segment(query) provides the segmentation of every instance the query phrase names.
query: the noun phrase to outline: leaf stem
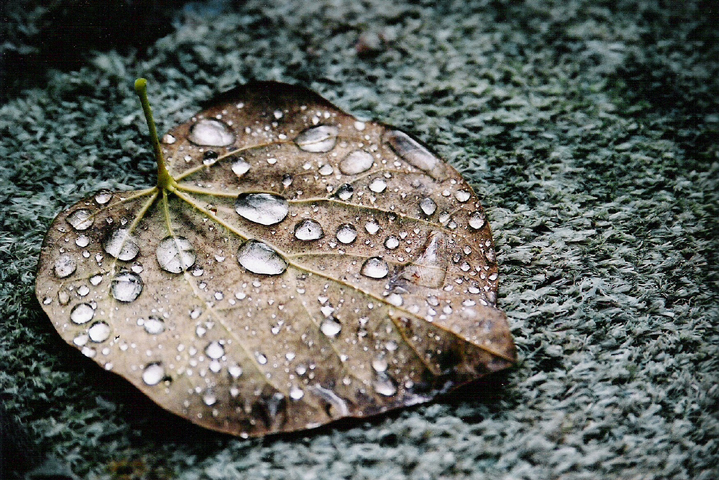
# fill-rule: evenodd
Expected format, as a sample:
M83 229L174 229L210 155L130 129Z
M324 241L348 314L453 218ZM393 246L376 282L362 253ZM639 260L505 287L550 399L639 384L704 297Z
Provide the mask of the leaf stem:
M152 143L155 151L155 155L158 168L158 179L157 188L163 190L174 191L177 185L176 181L172 177L167 169L157 133L156 128L147 94L147 80L143 78L138 78L135 82L134 87L141 103L149 131Z

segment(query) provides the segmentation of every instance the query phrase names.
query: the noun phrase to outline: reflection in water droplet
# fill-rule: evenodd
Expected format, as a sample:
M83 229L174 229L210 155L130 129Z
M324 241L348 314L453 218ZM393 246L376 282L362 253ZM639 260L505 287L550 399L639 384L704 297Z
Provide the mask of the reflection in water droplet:
M231 168L234 174L239 177L247 173L250 169L250 165L244 158L238 157L233 162Z
M67 218L67 222L77 231L82 231L86 230L91 227L94 221L94 218L91 211L87 209L78 209L70 214Z
M196 256L194 248L187 238L180 236L174 237L168 236L161 241L156 250L156 256L159 264L162 269L170 273L180 273L191 267L196 262Z
M285 219L288 213L289 209L288 203L286 199L278 195L265 193L243 193L237 196L235 204L235 209L238 214L244 218L255 223L266 225L273 225L278 223Z
M373 219L372 219L365 224L365 229L369 234L373 235L377 233L380 229L380 225Z
M142 378L145 384L152 386L156 385L162 381L165 376L165 372L164 368L161 363L149 363L144 369L142 374Z
M214 360L220 359L225 353L224 348L218 341L213 341L206 346L205 350L205 354L210 358Z
M381 395L387 397L395 395L397 391L397 388L395 384L389 376L383 373L378 373L373 385L376 392Z
M373 192L376 193L380 193L384 192L387 187L387 185L385 181L381 178L376 178L370 183L368 188Z
M134 238L132 237L127 229L116 229L104 240L102 245L105 252L113 257L122 261L129 261L134 259L139 253L139 247Z
M336 233L336 237L338 241L344 244L350 244L356 240L358 234L354 226L350 224L342 224L338 229Z
M354 190L353 186L349 184L342 184L337 190L336 195L340 200L347 201L352 197Z
M328 337L333 338L337 336L340 332L342 328L341 324L338 320L333 317L326 317L320 325L320 329L322 333Z
M54 266L54 271L55 275L59 278L65 278L73 274L76 270L77 266L75 261L70 255L66 254L61 254L56 260Z
M445 164L430 152L418 142L403 132L396 130L392 131L390 130L384 135L384 139L396 153L411 165L425 172L435 179L440 181L447 176Z
M153 335L157 335L165 331L165 325L164 321L160 318L156 316L150 316L144 323L144 328L147 333Z
M395 249L399 246L399 242L400 243L398 238L394 236L390 236L385 240L384 244L386 248L391 249Z
M420 207L424 213L424 214L429 216L435 213L437 206L435 202L429 197L424 197L420 202Z
M296 401L301 399L304 395L304 391L298 387L293 385L290 390L289 392L289 396L291 399Z
M94 310L88 303L82 303L77 305L72 309L70 314L70 318L73 323L80 324L84 324L90 321L94 316Z
M352 152L342 160L339 166L341 172L346 175L354 175L365 172L371 168L374 162L372 155L367 152L360 150Z
M333 149L336 143L339 130L336 126L326 125L319 125L321 126L312 127L302 132L295 138L295 142L300 149L307 152L318 153L328 152Z
M470 199L471 195L468 191L463 190L459 190L455 193L455 197L460 203L464 203L466 202Z
M88 330L88 335L91 341L98 343L103 342L109 338L110 334L110 326L106 323L101 321L93 324Z
M363 265L361 269L361 274L370 278L376 279L380 279L386 277L389 271L388 265L382 258L378 257L373 257L366 260Z
M298 239L304 241L310 241L322 238L324 235L323 229L319 223L310 219L305 219L296 224L294 231L294 236Z
M329 164L325 164L320 167L318 171L322 176L326 176L331 175L334 171L333 167Z
M188 140L196 145L205 146L223 147L231 145L234 141L235 137L229 126L223 122L212 118L201 119L192 126L189 133Z
M106 204L112 199L113 195L109 190L101 190L96 194L94 198L96 203L99 205L104 205Z
M238 250L237 257L239 264L252 273L268 275L280 275L285 271L288 265L284 258L281 257L275 250L263 243L255 240L249 240L242 245Z
M485 223L485 219L484 215L480 212L476 210L470 217L468 222L470 227L476 230L481 229Z
M120 271L113 279L111 283L111 288L112 296L117 300L123 302L132 302L140 295L143 289L143 281L139 275L126 271Z

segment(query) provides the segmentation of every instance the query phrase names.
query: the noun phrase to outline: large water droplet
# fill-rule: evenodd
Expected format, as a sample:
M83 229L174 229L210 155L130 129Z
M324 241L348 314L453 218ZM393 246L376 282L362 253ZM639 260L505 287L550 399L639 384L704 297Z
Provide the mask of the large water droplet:
M199 120L191 127L188 140L196 145L205 146L222 147L231 145L235 141L235 136L228 125L223 122L216 119L209 118Z
M288 213L289 209L288 203L286 199L278 195L265 193L242 193L237 198L235 205L235 209L238 214L249 221L264 225L273 225L278 223L285 219Z
M160 318L155 316L150 316L144 323L144 328L147 333L151 335L157 335L165 331L165 325L164 321Z
M86 303L82 303L77 305L72 309L70 314L70 318L73 323L80 324L84 324L90 321L94 316L94 309L90 305Z
M481 229L485 223L485 217L481 212L477 211L472 213L470 217L468 222L470 227L476 230Z
M238 157L233 162L231 168L234 174L239 177L247 173L250 169L250 165L244 158Z
M400 244L399 239L395 236L390 236L385 240L384 244L386 248L391 250L396 249L399 245Z
M429 197L425 197L420 201L419 205L424 214L429 216L435 213L437 206L435 202Z
M378 257L373 257L366 260L363 265L361 269L361 274L370 278L376 279L380 279L386 277L389 271L388 264L382 258Z
M352 152L342 160L339 166L341 172L346 175L354 175L365 172L371 168L374 162L372 155L367 152L360 150Z
M134 273L126 271L120 271L113 279L111 283L111 291L114 298L121 302L132 302L140 295L143 289L143 282L140 276Z
M104 251L113 257L122 261L131 261L139 254L139 247L134 238L132 237L127 229L117 229L113 231L105 239L102 244Z
M87 209L79 209L69 214L66 220L74 229L78 231L82 231L86 230L91 227L94 222L94 217L91 211Z
M187 238L180 236L174 237L168 236L161 241L158 246L156 252L156 257L161 268L166 271L172 273L180 273L191 267L196 262L196 256L194 248Z
M349 224L342 224L338 229L336 233L336 237L338 241L344 244L350 244L356 240L357 236L357 230L353 225Z
M66 254L61 254L56 260L54 266L54 271L55 275L59 278L65 278L73 274L76 270L77 266L75 261L70 255Z
M387 187L387 185L385 181L381 178L375 178L369 185L368 187L372 192L377 193L381 193L385 191Z
M384 135L384 139L396 153L411 165L425 172L435 179L440 180L446 178L447 173L445 164L418 142L403 132L396 130L389 131Z
M377 373L382 373L386 371L388 367L388 363L385 357L384 356L380 356L373 359L371 365L372 363L372 367Z
M254 240L249 240L242 245L238 250L237 257L239 264L252 273L268 275L281 275L286 269L288 264L284 258L279 255L276 251L262 242Z
M318 153L328 152L333 149L336 143L339 130L336 126L326 125L317 126L309 128L302 132L294 139L299 148L307 152Z
M320 325L320 329L322 333L328 337L333 338L337 336L340 332L342 328L341 324L338 320L333 317L326 317Z
M205 350L205 354L210 358L214 360L220 359L225 353L224 348L218 341L213 341L206 346Z
M90 326L88 330L88 334L91 341L98 343L103 342L109 338L111 330L109 325L105 322L99 321Z
M156 385L162 381L165 376L165 372L164 368L161 363L149 363L144 369L142 374L142 378L145 384L152 386Z
M349 184L343 184L338 188L336 192L336 196L341 200L346 201L352 197L354 190L353 186Z
M455 193L455 197L460 203L464 203L468 201L471 197L471 195L469 191L463 190L459 190Z
M380 225L379 224L376 220L372 219L365 224L365 229L369 234L373 235L377 233L380 229Z
M296 224L294 231L294 234L297 239L304 241L313 241L322 238L324 235L323 229L319 223L310 219L305 219Z
M96 194L94 198L96 203L99 205L104 205L108 203L109 203L113 196L112 192L108 190L101 190Z

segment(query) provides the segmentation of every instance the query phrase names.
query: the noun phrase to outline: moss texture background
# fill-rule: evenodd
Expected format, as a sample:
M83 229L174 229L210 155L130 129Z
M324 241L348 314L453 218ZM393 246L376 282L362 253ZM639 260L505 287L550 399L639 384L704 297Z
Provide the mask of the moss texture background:
M10 1L4 6L0 120L0 388L5 476L12 479L54 457L28 476L38 478L53 471L62 478L303 479L714 479L719 477L719 185L719 34L716 2L612 1L457 1L435 2L316 0L181 3L130 1L131 10L89 10L87 1ZM100 188L129 189L152 185L155 168L132 81L146 75L160 132L186 119L214 95L253 78L307 85L351 113L393 124L415 133L468 178L483 200L496 236L501 284L499 304L508 312L522 361L513 371L463 389L435 403L361 422L347 422L302 434L245 441L201 430L162 412L118 378L103 371L62 342L34 300L34 270L45 229L58 212ZM62 48L47 39L53 31Z

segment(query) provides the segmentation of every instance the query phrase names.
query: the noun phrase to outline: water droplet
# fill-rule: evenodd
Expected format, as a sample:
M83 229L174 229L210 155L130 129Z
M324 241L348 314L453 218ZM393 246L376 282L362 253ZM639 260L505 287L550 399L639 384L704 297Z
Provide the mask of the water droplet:
M413 283L424 286L437 288L443 285L446 274L446 257L445 252L446 240L444 235L433 230L430 235L422 253L411 263L404 267L398 276Z
M384 135L384 139L396 153L411 165L425 172L435 179L440 180L446 178L447 173L445 164L438 158L431 153L423 146L418 142L403 132L396 130L389 131Z
M291 399L296 401L301 399L304 395L304 391L298 387L293 385L289 391L289 395Z
M354 175L362 173L368 170L372 167L374 160L371 154L362 150L358 150L352 152L341 161L339 168L342 173L346 175Z
M235 141L235 136L228 125L217 119L210 118L208 119L201 119L192 126L189 133L188 140L193 143L200 146L206 146L223 147L231 145Z
M469 200L471 196L470 192L463 190L459 190L455 193L455 197L460 203L464 203Z
M139 254L139 247L134 238L132 237L127 229L116 229L104 240L102 245L105 252L113 257L122 261L131 261Z
M388 265L382 258L378 257L373 257L366 260L363 265L361 269L361 274L370 278L376 279L380 279L386 277L389 271Z
M239 177L247 173L250 169L250 165L244 158L238 157L232 162L231 168L234 174Z
M365 224L365 229L369 234L373 235L377 233L380 229L380 225L373 219L372 219Z
M249 221L264 225L273 225L278 223L285 219L288 213L289 209L288 203L286 199L278 195L265 193L241 193L237 198L235 205L235 209L238 214Z
M437 206L435 202L429 197L426 197L421 200L419 205L421 209L425 215L430 216L436 212Z
M96 203L99 205L104 205L108 203L109 203L113 196L113 194L108 190L101 190L96 194L94 198Z
M162 138L162 143L167 144L173 144L176 142L176 138L173 135L169 134L165 134Z
M320 329L322 333L328 337L333 338L337 336L340 332L342 328L341 324L338 320L333 317L326 317L320 325Z
M396 249L399 245L400 243L398 238L394 236L390 236L385 240L384 244L386 248L391 249L389 250Z
M386 371L388 367L388 363L385 357L384 356L380 356L373 359L371 364L373 369L378 373L382 373Z
M94 316L94 310L88 303L82 303L77 305L71 310L70 317L71 321L76 324L84 324L90 321Z
M84 297L88 295L90 291L88 287L85 285L81 285L77 290L78 295L79 295L82 297Z
M150 316L144 323L144 328L147 333L151 335L157 335L165 331L165 325L164 321L160 318L156 316Z
M349 200L353 195L354 189L352 185L348 184L342 184L337 190L336 194L339 199L345 201Z
M136 274L126 271L120 271L113 279L111 283L111 291L114 298L121 302L132 302L141 294L144 285L140 276Z
M255 354L257 361L260 365L264 365L267 364L267 357L263 354L259 352L256 352Z
M282 183L285 188L288 188L293 182L293 177L289 174L284 174L283 176Z
M238 250L237 257L239 264L252 273L268 275L280 275L285 271L288 265L286 261L274 250L265 244L255 240L249 240L242 245Z
M84 235L79 235L76 240L75 242L78 247L83 248L88 246L90 242L90 238L88 236Z
M472 213L470 217L468 222L470 227L476 230L481 229L485 223L485 217L481 212L477 211Z
M338 229L336 233L336 237L338 241L344 244L350 244L356 240L358 234L354 226L350 224L342 224Z
M280 110L275 110L273 113L274 118L278 120L282 118L283 116L283 112Z
M294 140L298 147L302 150L307 152L318 153L328 152L333 149L336 143L339 130L336 126L326 125L321 125L309 128L300 133Z
M59 278L65 278L73 274L76 270L77 266L75 261L70 255L66 254L61 254L56 260L54 266L54 271L55 275Z
M383 373L382 374L378 373L377 378L373 384L375 391L379 394L383 396L389 397L395 395L397 391L397 387L396 386L390 377Z
M224 347L217 341L213 341L206 346L205 350L205 354L210 358L214 360L220 359L225 353Z
M88 335L91 341L98 343L103 342L109 338L111 330L109 325L106 323L101 321L93 323L88 330Z
M94 222L94 217L91 211L87 209L78 209L70 214L67 218L67 222L77 231L82 231L86 230L91 227Z
M294 236L298 239L304 241L310 241L322 238L324 235L323 229L319 223L310 219L305 219L296 224L294 231Z
M376 193L381 193L385 191L387 187L387 185L385 181L381 178L376 178L370 183L368 188L373 192Z
M162 381L165 376L165 372L164 368L161 363L149 363L144 369L142 374L142 378L145 384L152 386L156 385Z
M196 260L196 256L194 248L187 238L180 236L174 237L168 236L161 241L156 250L156 257L161 268L166 271L172 273L180 273L193 266Z
M396 293L391 293L387 298L388 303L398 307L403 305L403 299L400 294Z
M63 306L68 304L70 299L70 296L67 290L62 290L58 292L58 302Z
M228 369L229 374L234 378L236 379L240 377L243 373L243 369L239 365L235 364L232 364Z
M355 129L359 131L363 131L365 129L366 125L364 122L358 120L356 121L355 121L353 125Z
M334 171L333 167L329 164L323 164L318 170L319 174L325 176L331 175Z
M202 397L202 400L205 405L210 406L214 405L217 401L217 397L216 396L212 390L208 389L204 393Z

